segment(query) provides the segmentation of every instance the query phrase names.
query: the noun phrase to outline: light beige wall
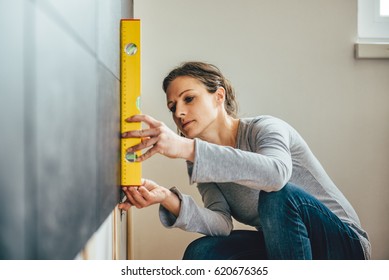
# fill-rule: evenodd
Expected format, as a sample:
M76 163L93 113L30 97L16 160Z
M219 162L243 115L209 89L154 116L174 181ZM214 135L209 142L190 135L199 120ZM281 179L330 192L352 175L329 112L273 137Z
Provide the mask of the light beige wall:
M135 17L142 18L143 70L143 111L165 122L174 130L174 125L165 106L165 98L160 82L171 68L186 60L202 60L216 64L235 85L240 102L240 116L251 116L261 114L270 114L285 119L301 132L332 178L356 209L363 225L370 235L375 259L389 259L389 201L389 104L389 60L355 60L353 56L353 45L357 36L357 0L351 0L293 0L262 1L246 0L196 0L135 0ZM160 224L156 207L134 211L136 259L180 259L185 246L198 235L175 230L164 229ZM154 180L167 187L178 186L183 192L194 195L200 202L195 186L189 185L184 162L156 156L144 164L144 176Z

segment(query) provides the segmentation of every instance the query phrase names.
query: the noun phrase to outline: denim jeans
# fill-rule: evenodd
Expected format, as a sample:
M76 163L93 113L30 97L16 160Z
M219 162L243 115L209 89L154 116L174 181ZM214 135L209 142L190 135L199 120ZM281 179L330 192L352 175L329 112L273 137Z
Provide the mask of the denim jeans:
M232 231L230 235L216 237L206 236L193 241L186 249L183 259L239 259L243 260L256 259L347 259L364 259L364 254L359 240L356 234L348 225L344 223L323 204L311 195L289 182L281 191L267 193L262 191L259 196L259 207L258 212L261 223L261 231L239 230Z

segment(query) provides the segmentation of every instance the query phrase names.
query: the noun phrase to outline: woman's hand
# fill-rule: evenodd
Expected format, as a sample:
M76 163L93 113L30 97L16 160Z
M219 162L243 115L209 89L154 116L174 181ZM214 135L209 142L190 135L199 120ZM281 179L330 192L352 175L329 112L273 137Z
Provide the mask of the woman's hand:
M128 210L132 205L138 208L142 208L158 203L160 203L166 199L167 195L167 189L158 185L154 182L150 180L142 179L141 186L123 186L122 189L126 195L127 199L123 204L119 205L119 208L123 210Z
M137 158L137 161L143 161L158 153L166 156L170 158L182 158L190 161L194 161L194 141L191 139L185 138L178 135L170 129L162 122L158 121L147 115L136 115L126 119L127 122L145 122L150 127L147 129L129 131L122 134L122 138L141 138L141 143L127 149L127 152L133 152L148 148L150 149L141 156Z
M169 190L165 188L150 180L143 179L140 187L132 186L123 186L122 188L127 198L125 202L119 204L118 208L121 210L128 210L132 205L139 209L155 204L160 203L169 211L177 217L179 213L180 209L180 201L178 197L173 193Z

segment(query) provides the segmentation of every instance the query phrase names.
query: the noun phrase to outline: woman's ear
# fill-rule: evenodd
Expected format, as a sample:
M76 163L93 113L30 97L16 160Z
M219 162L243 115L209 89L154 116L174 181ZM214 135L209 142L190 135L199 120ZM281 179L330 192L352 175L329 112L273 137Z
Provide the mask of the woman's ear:
M215 93L217 102L223 104L224 104L225 98L225 89L222 87L218 87L218 88Z

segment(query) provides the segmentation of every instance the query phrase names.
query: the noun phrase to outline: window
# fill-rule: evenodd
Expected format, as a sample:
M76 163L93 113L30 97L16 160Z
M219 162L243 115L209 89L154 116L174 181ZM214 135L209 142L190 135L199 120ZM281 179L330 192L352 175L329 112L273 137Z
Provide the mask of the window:
M358 36L360 40L389 41L389 0L358 0Z
M389 17L389 0L381 0L380 3L380 16L383 17Z
M358 41L355 46L355 54L357 58L389 58L389 0L358 0Z

